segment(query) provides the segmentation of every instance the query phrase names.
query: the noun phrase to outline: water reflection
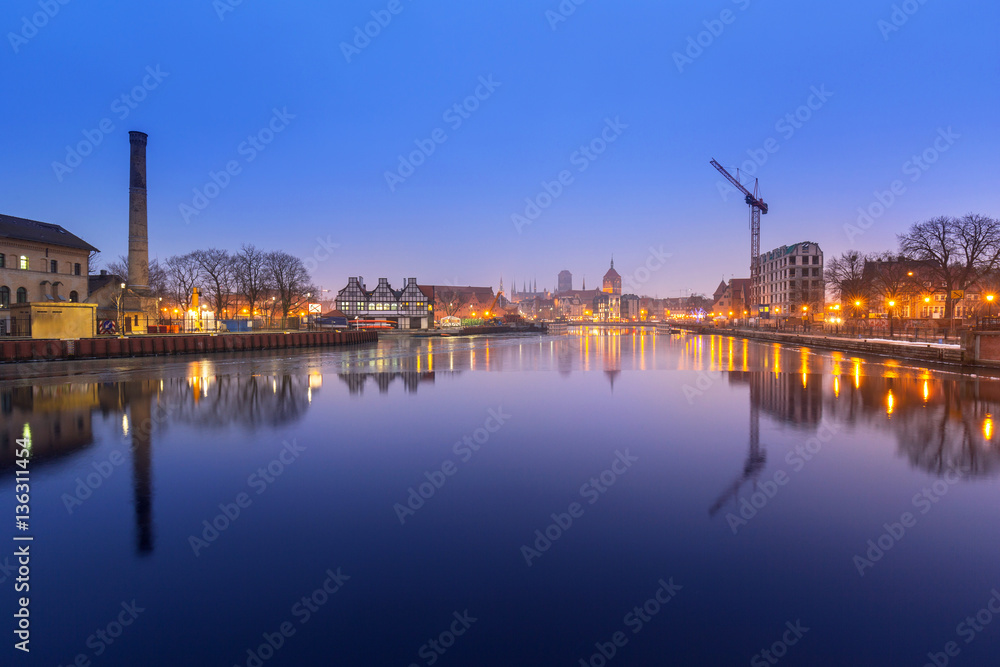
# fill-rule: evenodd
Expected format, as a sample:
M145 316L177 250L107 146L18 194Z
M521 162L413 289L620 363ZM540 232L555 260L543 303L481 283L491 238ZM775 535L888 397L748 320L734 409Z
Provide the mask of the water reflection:
M994 439L993 414L1000 414L1000 381L992 377L966 376L905 365L897 361L865 359L848 355L717 336L667 336L640 329L592 329L580 329L570 336L481 339L396 339L340 357L336 363L306 368L248 372L244 366L222 369L209 360L190 362L183 376L133 382L68 382L0 388L0 470L12 466L15 440L30 431L35 462L43 462L83 450L93 444L93 414L123 420L123 430L141 434L138 425L151 420L155 426L178 422L206 428L236 428L252 431L262 426L279 426L301 420L324 385L323 371L332 370L350 395L361 395L369 382L384 396L397 381L408 394L433 387L438 372L456 376L469 371L552 370L567 378L580 371L602 371L611 391L633 371L702 371L724 377L731 389L746 389L749 406L747 477L757 470L765 455L756 437L761 417L811 433L824 419L893 432L901 455L913 465L937 475L952 467L966 468L971 476L993 476L1000 467L1000 450ZM136 461L149 454L149 434L133 443Z
M582 329L569 336L480 339L398 339L328 357L310 366L290 369L279 364L263 372L248 364L218 365L207 359L186 364L183 373L120 382L50 381L33 386L0 386L0 472L8 473L14 462L15 440L30 433L34 467L88 450L96 443L94 418L120 425L120 435L131 456L138 551L148 554L154 547L152 450L157 433L175 423L214 429L232 428L247 431L290 424L302 419L322 391L341 388L348 395L361 395L370 382L383 397L398 385L405 393L433 390L437 376L457 378L464 372L553 371L566 378L582 371L601 371L611 392L617 384L633 382L635 371L704 371L736 392L746 392L748 404L747 457L711 508L713 513L758 477L767 460L766 446L760 440L762 418L813 435L824 421L893 433L900 457L910 465L936 475L957 467L971 477L994 477L1000 469L1000 447L994 433L993 414L1000 414L1000 381L993 377L965 376L900 363L717 336L668 336L638 329ZM660 400L684 401L679 385L666 380ZM324 372L340 381L325 387ZM699 400L713 401L711 391Z

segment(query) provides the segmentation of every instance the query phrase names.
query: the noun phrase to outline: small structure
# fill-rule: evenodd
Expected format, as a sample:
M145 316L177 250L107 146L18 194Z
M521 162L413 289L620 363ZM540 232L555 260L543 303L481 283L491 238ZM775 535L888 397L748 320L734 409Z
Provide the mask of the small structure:
M10 307L11 333L17 336L27 336L37 339L74 339L95 337L96 331L96 305L85 303L47 303L40 302L16 304Z
M146 333L150 320L150 313L144 309L144 297L138 295L128 287L124 277L101 270L100 274L89 276L86 303L95 306L99 334Z

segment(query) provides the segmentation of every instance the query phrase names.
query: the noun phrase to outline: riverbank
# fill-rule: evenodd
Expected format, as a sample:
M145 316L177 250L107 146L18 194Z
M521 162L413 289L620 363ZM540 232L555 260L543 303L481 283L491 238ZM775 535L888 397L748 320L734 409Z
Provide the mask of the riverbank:
M0 363L151 356L313 347L355 345L379 341L376 331L320 331L316 332L284 332L172 335L143 335L120 338L95 338L71 340L59 340L51 339L0 341Z
M994 369L1000 367L997 362L977 360L959 344L947 344L862 338L850 338L817 334L772 332L753 329L721 328L708 325L680 324L673 325L679 329L701 334L731 336L735 337L836 350L846 352L890 357L902 359L946 364L972 368L977 367Z

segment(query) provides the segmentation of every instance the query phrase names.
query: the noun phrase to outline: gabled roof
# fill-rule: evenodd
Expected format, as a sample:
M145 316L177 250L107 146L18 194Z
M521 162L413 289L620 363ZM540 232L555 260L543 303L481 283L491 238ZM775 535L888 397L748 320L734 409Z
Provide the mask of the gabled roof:
M7 238L41 243L50 245L67 247L90 251L96 251L97 249L58 225L0 214L0 238Z

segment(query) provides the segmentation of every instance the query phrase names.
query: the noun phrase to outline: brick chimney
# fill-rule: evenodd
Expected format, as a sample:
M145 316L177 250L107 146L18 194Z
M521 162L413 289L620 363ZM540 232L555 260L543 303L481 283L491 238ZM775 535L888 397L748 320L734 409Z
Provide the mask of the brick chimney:
M147 134L136 131L129 131L129 138L131 151L130 162L128 268L127 284L130 289L141 294L148 292L149 270L147 221L146 156Z

